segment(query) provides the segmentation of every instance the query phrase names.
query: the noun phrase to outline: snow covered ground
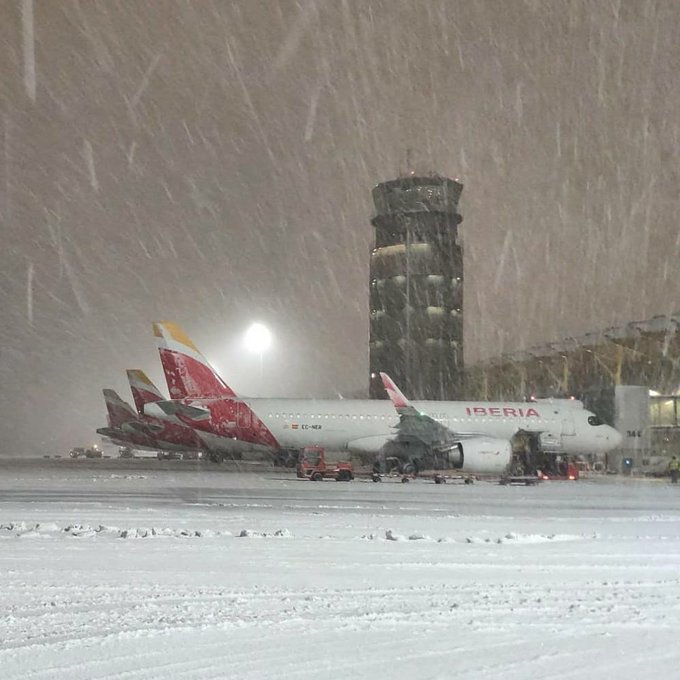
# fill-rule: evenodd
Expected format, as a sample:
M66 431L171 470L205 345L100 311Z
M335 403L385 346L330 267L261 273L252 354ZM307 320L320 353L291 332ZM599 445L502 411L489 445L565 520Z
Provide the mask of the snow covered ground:
M680 489L660 482L555 482L527 488L478 483L474 486L353 482L349 484L300 482L280 473L234 474L212 471L107 470L65 463L47 468L5 465L0 476L0 674L3 679L184 678L406 678L676 678L680 675Z

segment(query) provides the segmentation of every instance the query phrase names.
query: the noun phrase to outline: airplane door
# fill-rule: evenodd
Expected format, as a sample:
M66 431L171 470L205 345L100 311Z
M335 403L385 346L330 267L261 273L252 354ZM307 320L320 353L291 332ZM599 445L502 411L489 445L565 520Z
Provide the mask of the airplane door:
M572 436L576 435L574 422L571 413L562 413L562 436Z
M241 402L238 404L237 415L237 424L238 428L242 429L251 430L252 424L251 411L249 407L246 403Z

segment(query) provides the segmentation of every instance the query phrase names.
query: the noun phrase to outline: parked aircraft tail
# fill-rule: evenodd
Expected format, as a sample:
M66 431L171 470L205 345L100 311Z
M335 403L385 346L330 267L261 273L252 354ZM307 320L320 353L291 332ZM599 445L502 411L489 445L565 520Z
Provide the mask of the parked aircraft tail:
M138 416L132 407L119 397L115 391L108 389L104 389L103 392L107 409L109 427L114 428L119 428L126 423L137 420Z
M153 327L171 399L196 398L237 397L235 393L219 376L189 338L180 326L171 322L155 322Z
M127 372L128 379L137 412L140 416L144 414L144 405L148 403L152 403L164 400L165 398L154 384L142 370L138 369L128 369Z

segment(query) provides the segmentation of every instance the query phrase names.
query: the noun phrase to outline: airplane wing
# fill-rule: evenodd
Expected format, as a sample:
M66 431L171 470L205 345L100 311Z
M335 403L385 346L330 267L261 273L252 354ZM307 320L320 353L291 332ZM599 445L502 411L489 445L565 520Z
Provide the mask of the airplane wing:
M381 373L381 378L391 400L400 417L399 423L393 428L397 431L394 438L383 446L394 445L393 454L402 459L406 456L414 471L425 468L444 469L448 468L484 471L501 471L509 465L512 454L510 442L501 440L480 433L464 432L455 432L428 415L420 412L407 400L388 375Z
M385 388L397 412L400 416L400 421L396 427L397 436L403 439L415 439L429 446L436 446L449 445L467 439L484 436L484 433L471 431L467 432L461 431L454 431L438 422L427 414L419 411L411 404L387 373L380 373Z
M439 447L453 444L467 435L458 435L426 414L420 412L412 405L386 373L380 373L385 388L399 416L400 420L395 429L398 438L404 440L417 440L430 447ZM466 436L475 436L471 433Z

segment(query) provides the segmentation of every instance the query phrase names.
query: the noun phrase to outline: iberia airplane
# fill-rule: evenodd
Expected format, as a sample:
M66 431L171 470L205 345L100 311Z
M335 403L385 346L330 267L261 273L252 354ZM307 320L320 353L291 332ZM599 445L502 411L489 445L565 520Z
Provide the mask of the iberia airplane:
M171 400L145 404L144 411L147 415L184 424L194 429L213 451L298 450L308 446L320 446L333 451L347 451L379 455L388 452L417 468L427 466L433 461L467 472L498 473L506 469L511 459L511 438L520 431L536 434L558 444L563 454L600 453L615 448L622 441L618 432L574 400L527 402L408 401L386 374L381 374L390 400L334 400L239 398L215 371L179 326L168 321L153 324Z

